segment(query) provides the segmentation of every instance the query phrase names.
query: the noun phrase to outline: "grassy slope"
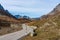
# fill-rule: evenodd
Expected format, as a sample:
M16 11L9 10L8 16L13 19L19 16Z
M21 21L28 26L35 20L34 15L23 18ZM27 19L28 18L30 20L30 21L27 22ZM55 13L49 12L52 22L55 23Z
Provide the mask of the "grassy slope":
M56 12L59 13L59 14L53 16L48 18L49 19L45 19L39 20L35 22L34 22L31 24L29 25L38 25L40 27L36 30L37 36L33 37L27 36L24 38L22 39L25 40L60 40L60 12ZM45 25L48 24L50 25Z

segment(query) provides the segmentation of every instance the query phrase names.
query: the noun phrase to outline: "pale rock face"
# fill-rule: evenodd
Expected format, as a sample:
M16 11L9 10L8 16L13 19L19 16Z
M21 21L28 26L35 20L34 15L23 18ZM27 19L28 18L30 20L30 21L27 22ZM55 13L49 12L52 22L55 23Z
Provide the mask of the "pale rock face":
M60 4L59 4L47 15L54 15L56 13L54 12L60 11Z
M54 11L52 11L47 15L54 15L55 14Z
M60 11L60 5L59 3L56 7L56 10Z

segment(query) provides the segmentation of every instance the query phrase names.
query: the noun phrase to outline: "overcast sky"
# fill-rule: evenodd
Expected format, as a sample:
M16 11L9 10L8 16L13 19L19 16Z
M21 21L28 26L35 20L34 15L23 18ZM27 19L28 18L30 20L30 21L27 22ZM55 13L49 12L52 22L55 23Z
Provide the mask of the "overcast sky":
M0 4L6 9L10 11L8 12L10 12L14 15L19 15L17 14L22 15L26 15L30 17L39 17L50 12L54 7L60 3L60 0L0 0Z

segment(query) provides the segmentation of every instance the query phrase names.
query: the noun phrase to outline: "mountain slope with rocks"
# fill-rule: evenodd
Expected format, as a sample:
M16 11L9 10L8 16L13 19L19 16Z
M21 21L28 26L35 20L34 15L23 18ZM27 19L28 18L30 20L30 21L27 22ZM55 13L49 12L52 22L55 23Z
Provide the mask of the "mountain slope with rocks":
M40 20L38 20L29 24L30 25L38 26L39 27L35 30L37 34L38 35L33 37L27 36L22 40L60 40L60 4L58 4L50 13L41 17Z

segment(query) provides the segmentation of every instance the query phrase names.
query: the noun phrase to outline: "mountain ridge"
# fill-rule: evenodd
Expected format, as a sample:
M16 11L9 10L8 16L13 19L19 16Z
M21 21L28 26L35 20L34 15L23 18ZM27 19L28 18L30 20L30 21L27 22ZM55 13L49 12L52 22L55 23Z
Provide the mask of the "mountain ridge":
M49 14L45 15L43 15L40 19L40 20L35 21L27 25L33 26L37 26L38 27L35 31L35 32L37 35L33 37L27 36L24 38L22 39L25 40L60 40L60 4L58 4Z

